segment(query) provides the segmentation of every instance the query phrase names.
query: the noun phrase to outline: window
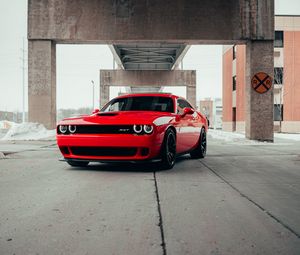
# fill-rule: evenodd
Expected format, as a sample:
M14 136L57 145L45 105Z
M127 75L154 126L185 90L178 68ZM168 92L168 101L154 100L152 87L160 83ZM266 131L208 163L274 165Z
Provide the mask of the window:
M284 35L283 31L275 31L275 34L274 47L283 47L284 41Z
M233 121L232 130L234 133L236 130L236 107L233 107L232 110L232 123Z
M283 120L283 105L279 104L274 104L274 121L279 121Z
M177 114L183 114L183 109L187 107L192 108L193 108L186 100L182 99L178 99L177 102Z
M233 47L233 60L236 59L237 47L235 44Z
M114 99L107 104L101 111L103 112L118 111L153 111L170 112L174 112L174 108L173 101L171 97L142 96L138 96L136 97L126 97L118 98Z
M233 79L232 86L234 92L236 89L236 76L233 76Z
M274 69L274 84L283 84L283 67L277 67L275 68Z

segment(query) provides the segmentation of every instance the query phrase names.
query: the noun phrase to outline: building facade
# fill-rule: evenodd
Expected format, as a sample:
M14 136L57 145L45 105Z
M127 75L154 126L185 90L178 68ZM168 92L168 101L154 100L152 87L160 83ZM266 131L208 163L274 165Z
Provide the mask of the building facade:
M12 122L21 123L22 121L22 113L18 112L12 112L4 111L0 111L0 121L8 121ZM25 117L27 120L26 116ZM27 116L27 113L26 114Z
M275 16L275 30L274 55L274 130L278 131L295 133L300 131L300 16ZM245 132L245 109L246 59L246 45L235 45L233 46L223 46L223 116L222 120L223 124L223 130L228 131L234 131Z
M199 109L201 113L205 114L205 115L208 119L210 123L209 127L215 129L222 129L222 102L221 98L217 98L213 99L209 98L204 98L206 99L200 100L200 105Z

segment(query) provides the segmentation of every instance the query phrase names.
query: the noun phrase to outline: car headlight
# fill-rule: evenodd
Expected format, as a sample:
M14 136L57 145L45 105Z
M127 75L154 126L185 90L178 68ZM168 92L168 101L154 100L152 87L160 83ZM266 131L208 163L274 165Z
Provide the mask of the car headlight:
M70 133L74 134L76 131L76 126L74 125L69 125L69 129Z
M59 131L63 134L65 134L67 132L68 128L68 126L66 125L60 125L59 127Z
M138 134L140 134L143 130L143 126L141 125L134 125L133 128L134 132Z
M151 134L153 131L153 125L145 125L144 124L143 129L146 134Z

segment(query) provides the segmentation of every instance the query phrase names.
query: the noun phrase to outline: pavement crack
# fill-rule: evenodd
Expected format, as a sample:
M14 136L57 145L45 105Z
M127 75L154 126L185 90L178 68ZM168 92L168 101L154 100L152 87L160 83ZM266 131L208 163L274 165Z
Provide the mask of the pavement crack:
M201 164L211 171L214 174L228 185L237 192L243 197L247 199L247 200L258 208L265 213L274 220L297 237L298 238L300 238L300 234L282 221L266 209L252 199L237 188L231 183L224 178L223 176L218 173L213 169L203 162L204 161L199 160Z
M52 144L43 146L40 148L49 148L54 147L54 148L58 145L55 143Z
M159 224L161 236L161 245L163 253L163 255L167 255L166 245L165 241L163 225L163 222L161 210L160 200L158 188L158 185L157 180L156 173L154 170L153 175L153 176L155 187L155 192L156 196L157 206L159 217Z

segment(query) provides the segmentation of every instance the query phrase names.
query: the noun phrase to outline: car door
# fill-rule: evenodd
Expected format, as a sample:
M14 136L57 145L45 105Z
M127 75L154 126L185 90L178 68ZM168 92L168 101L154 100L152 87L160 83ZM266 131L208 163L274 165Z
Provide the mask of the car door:
M195 145L196 145L197 141L195 140L196 126L196 120L198 115L195 110L194 114L189 114L183 115L184 111L184 108L188 107L193 109L193 107L185 100L181 98L177 98L177 121L176 125L177 133L177 143L176 141L177 148L177 152L180 153L188 151Z

